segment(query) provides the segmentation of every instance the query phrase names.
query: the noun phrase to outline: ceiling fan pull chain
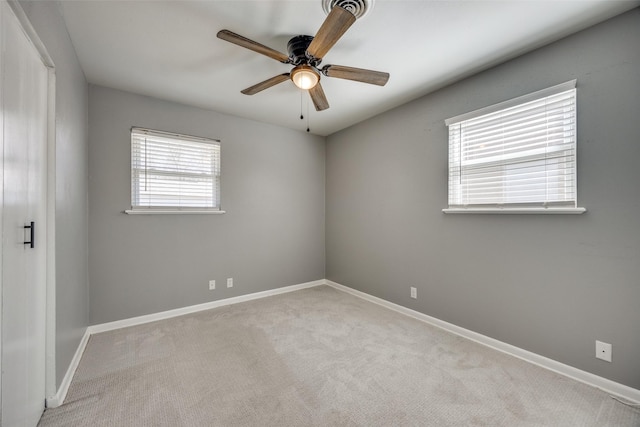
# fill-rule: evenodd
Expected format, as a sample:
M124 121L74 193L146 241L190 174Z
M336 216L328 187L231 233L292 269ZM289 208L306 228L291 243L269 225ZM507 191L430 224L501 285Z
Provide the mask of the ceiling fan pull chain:
M304 119L303 110L303 92L304 91L300 90L300 119L302 120Z
M310 132L309 121L309 99L307 98L306 106L307 108L307 132Z

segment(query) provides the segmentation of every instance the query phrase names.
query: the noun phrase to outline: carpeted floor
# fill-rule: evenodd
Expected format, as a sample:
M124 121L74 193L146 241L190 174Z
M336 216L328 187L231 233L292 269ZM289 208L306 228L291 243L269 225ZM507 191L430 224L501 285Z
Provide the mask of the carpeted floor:
M39 426L467 426L640 426L640 410L623 405L598 390L326 286L322 286L91 336L63 406L45 411Z

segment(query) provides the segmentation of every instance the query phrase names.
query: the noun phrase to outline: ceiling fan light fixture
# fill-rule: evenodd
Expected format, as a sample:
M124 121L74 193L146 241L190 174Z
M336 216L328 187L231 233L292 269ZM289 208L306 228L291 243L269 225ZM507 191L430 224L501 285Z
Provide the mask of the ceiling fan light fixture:
M298 65L292 70L290 75L293 82L298 88L305 90L311 89L317 85L320 79L319 75L311 66L307 65Z

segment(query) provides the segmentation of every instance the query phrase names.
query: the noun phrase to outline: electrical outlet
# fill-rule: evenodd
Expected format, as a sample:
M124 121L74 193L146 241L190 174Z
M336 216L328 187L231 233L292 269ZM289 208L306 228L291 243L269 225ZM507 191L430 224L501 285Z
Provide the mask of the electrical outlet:
M601 342L596 340L596 358L604 360L608 362L612 362L612 345L608 343Z
M416 287L410 287L410 294L411 298L416 299L417 299L417 291Z
M209 290L215 290L215 280L210 280L209 283Z
M227 288L229 288L233 287L233 278L227 278Z

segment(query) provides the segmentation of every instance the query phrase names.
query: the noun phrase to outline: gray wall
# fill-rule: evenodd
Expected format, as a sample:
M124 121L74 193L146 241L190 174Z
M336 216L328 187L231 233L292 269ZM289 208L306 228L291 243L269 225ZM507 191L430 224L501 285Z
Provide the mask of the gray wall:
M325 142L324 138L257 122L97 86L91 85L89 99L90 148L89 153L90 182L89 223L90 311L92 324L102 323L324 278L324 180ZM133 125L221 140L221 203L226 215L125 215L122 210L130 208L130 129ZM216 279L217 289L209 292L207 282ZM226 277L234 277L234 288L226 288Z
M88 126L88 86L78 61L56 2L20 2L29 19L46 47L56 66L56 217L55 227L56 239L56 385L59 386L89 322L88 271Z
M326 222L327 278L354 288L635 388L640 388L640 172L640 159L640 9L635 10L388 112L328 137L326 168ZM447 118L572 79L578 78L578 202L589 210L584 215L445 215L440 211L447 205ZM613 364L595 359L595 339L613 344ZM418 300L409 299L409 286L417 286Z

